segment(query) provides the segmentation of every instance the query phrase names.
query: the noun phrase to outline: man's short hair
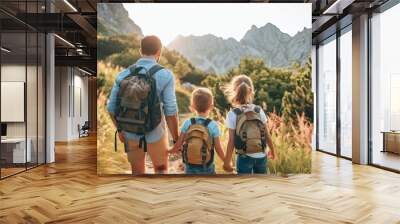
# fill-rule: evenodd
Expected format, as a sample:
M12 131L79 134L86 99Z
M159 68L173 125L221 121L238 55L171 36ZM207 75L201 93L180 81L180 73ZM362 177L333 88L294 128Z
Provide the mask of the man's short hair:
M154 55L162 48L162 44L160 40L157 36L153 35L149 36L145 36L141 41L141 50L142 54L147 55Z

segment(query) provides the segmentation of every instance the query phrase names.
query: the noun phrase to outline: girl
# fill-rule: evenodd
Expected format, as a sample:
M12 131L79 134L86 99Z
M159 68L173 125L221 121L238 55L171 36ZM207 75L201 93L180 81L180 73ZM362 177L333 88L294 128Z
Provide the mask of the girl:
M236 164L238 174L265 174L267 171L267 157L265 153L267 144L270 150L269 155L272 160L275 156L275 151L266 125L267 123L267 118L263 110L259 106L252 104L254 96L254 87L251 79L245 75L240 75L233 78L229 84L225 88L225 93L233 108L228 112L225 124L229 131L229 135L226 156L224 162L224 169L229 172L233 171L231 164L232 156L234 148L236 148L238 154ZM247 128L251 128L244 131L238 129L244 129ZM257 125L257 121L261 123L261 125ZM238 147L242 147L239 151ZM254 129L260 129L258 131Z

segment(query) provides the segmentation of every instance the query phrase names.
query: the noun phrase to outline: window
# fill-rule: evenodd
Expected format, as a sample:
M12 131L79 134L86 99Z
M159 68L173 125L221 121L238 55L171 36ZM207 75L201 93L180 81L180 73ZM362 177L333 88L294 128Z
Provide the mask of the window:
M371 29L372 33L371 42L371 64L372 68L371 75L371 112L370 110L372 150L371 155L373 164L397 170L400 170L400 102L399 98L400 94L400 65L398 57L400 50L400 32L398 32L398 21L400 21L400 3L382 13L374 15L371 20Z
M340 154L345 157L352 158L352 38L351 25L342 31L340 38L340 145Z
M335 41L336 36L333 36L324 43L319 46L318 51L318 106L318 149L324 151L332 153L336 153L336 39Z

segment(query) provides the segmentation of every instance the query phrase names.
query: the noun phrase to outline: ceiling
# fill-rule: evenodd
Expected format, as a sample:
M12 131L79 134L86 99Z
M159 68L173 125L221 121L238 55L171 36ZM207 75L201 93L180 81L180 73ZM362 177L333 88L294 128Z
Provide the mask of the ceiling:
M80 67L95 74L96 70L96 34L97 20L96 5L98 2L123 2L117 0L47 0L47 5L45 0L0 0L0 19L3 32L19 32L28 28L29 30L43 32L55 32L58 36L55 41L56 47L56 65L72 65ZM290 3L311 3L313 15L312 20L313 42L316 43L335 32L338 26L346 26L347 23L351 23L351 18L362 12L375 8L389 0L285 0L251 0L251 2ZM154 1L148 0L140 1L134 0L124 2L169 2L165 0ZM206 2L227 2L223 0L202 0Z
M96 74L96 34L97 18L96 7L97 1L89 0L47 0L47 5L45 0L0 0L0 14L1 28L4 37L15 41L7 41L9 46L15 50L7 55L10 59L13 54L16 59L18 54L27 54L21 50L25 45L18 40L26 35L17 35L18 33L31 32L51 32L57 34L55 38L55 45L56 65L70 65L77 66L93 74ZM30 52L30 46L28 46L28 52Z

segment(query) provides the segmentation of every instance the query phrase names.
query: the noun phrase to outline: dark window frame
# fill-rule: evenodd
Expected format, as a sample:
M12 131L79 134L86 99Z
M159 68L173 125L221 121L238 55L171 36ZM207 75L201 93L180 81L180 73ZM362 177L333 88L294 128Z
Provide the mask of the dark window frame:
M336 32L328 36L324 39L320 41L316 44L316 104L317 102L316 109L316 114L317 116L315 120L316 132L316 151L322 152L331 155L348 160L352 161L352 158L342 155L341 151L341 123L340 112L341 94L340 88L341 74L341 70L340 59L341 61L340 52L340 41L341 36L348 32L351 32L352 23L350 23L340 29L338 26ZM319 53L318 49L322 43L326 44L332 41L336 41L336 62L335 60L336 66L336 152L334 153L325 150L319 147L319 118L318 120L319 112L319 106L318 108L319 100L319 68L320 66Z

